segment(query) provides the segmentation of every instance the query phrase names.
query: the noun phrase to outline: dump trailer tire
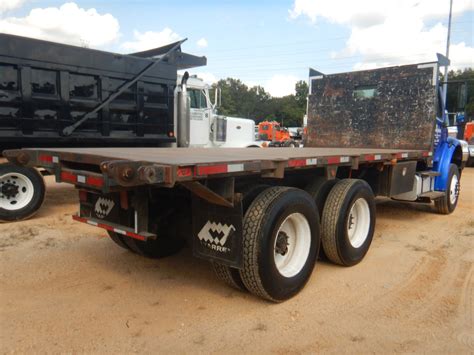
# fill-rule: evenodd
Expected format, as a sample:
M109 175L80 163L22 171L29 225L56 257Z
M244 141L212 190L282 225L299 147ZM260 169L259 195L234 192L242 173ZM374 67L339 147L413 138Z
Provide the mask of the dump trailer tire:
M123 248L130 251L131 250L129 246L125 243L124 238L119 234L115 232L109 231L107 231L109 236L114 243L115 243L122 248Z
M229 286L242 291L247 291L247 290L241 278L239 270L226 265L220 264L217 262L212 262L212 266L217 279L223 282ZM243 195L242 200L242 204L243 212L244 214L254 199L263 191L270 186L262 184L261 185L247 184L237 191Z
M323 177L317 177L305 187L305 191L306 191L314 198L316 205L320 218L322 218L322 213L329 193L339 180L340 179L333 179L329 180Z
M147 241L143 241L139 240L129 237L124 237L123 240L130 250L140 255L145 257L158 259L173 255L180 251L185 245L185 240L177 238L165 236L158 236L155 240L151 239Z
M12 165L14 164L0 164L0 221L14 221L23 220L32 217L40 208L44 201L46 188L44 180L41 174L34 168Z
M217 279L223 282L229 286L238 290L243 291L247 290L240 276L239 270L235 268L229 267L230 266L220 264L216 262L212 262L212 266Z
M367 182L357 179L345 179L338 182L332 189L329 194L323 211L321 223L321 233L322 243L325 254L329 260L337 264L345 266L351 266L360 262L365 256L372 242L375 224L375 202L373 193Z
M457 205L459 197L460 182L460 176L458 167L454 164L450 164L446 190L445 195L441 198L435 200L435 208L439 214L448 214L452 213L455 209Z
M274 302L281 302L297 294L304 286L310 277L315 264L320 244L319 220L314 201L308 193L300 189L285 187L272 187L265 190L256 197L244 215L243 226L243 267L240 271L241 278L246 288L253 294Z

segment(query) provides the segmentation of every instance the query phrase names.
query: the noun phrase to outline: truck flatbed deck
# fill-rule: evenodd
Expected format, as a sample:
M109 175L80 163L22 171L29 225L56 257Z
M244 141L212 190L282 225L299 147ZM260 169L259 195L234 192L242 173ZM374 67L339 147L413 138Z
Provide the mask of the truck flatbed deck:
M425 151L419 150L384 149L362 148L302 148L298 149L290 148L268 149L250 149L230 148L226 149L212 148L196 148L192 149L178 148L67 148L53 149L45 148L41 151L47 151L56 152L60 154L79 154L85 159L91 159L91 161L96 162L107 160L119 160L142 161L159 164L182 166L182 165L209 164L223 162L229 163L244 162L259 160L266 161L274 161L307 158L324 158L345 156L352 157L361 157L363 158L367 155L395 155L403 153L407 153L412 157L421 157Z
M35 149L11 150L4 153L12 162L28 160L28 164L41 165L52 170L59 181L70 182L86 185L87 178L77 178L77 172L86 177L91 176L91 180L97 183L95 187L107 191L115 185L125 186L160 185L171 187L176 183L197 180L210 176L236 176L244 174L260 174L265 177L283 178L286 171L304 168L316 168L332 166L351 166L354 170L361 164L396 164L397 161L426 159L432 156L431 151L415 150L357 148L311 148L243 149L195 148L191 149L179 148L46 148L41 150Z

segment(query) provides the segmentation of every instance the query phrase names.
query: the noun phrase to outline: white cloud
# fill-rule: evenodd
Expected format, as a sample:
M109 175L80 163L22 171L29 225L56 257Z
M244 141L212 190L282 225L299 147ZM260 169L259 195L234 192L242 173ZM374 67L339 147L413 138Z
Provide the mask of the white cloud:
M295 76L291 75L282 75L278 74L280 75L275 75L270 78L263 86L265 90L269 92L271 96L276 97L280 97L293 94L295 93L295 85L299 78Z
M7 11L13 10L20 7L26 0L1 0L0 3L0 14Z
M73 3L66 3L59 7L39 8L32 9L28 15L22 18L12 17L0 18L0 32L70 44L94 47L100 47L115 42L119 36L119 21L110 14L99 14L94 8L88 9L79 8L77 4ZM3 5L5 0L1 0L2 7ZM14 3L9 0L6 2Z
M178 34L172 31L170 28L166 27L162 31L158 32L152 31L147 31L142 33L136 30L134 32L134 41L124 42L121 47L126 50L135 52L140 51L151 49L172 43L177 41L183 38Z
M306 0L295 0L293 7L289 12L291 18L306 17L313 23L321 19L351 28L351 34L346 44L346 48L335 56L337 58L357 55L362 57L362 61L355 65L355 69L371 68L375 67L435 60L436 52L445 53L447 27L438 22L428 27L427 20L446 20L449 9L449 2L444 0L388 0L384 1L376 0L334 0L328 1ZM463 43L452 43L450 54L452 68L460 68L474 65L473 48L467 46ZM453 5L453 15L458 15L465 12L474 10L474 2L470 0L456 0Z
M198 47L202 48L206 48L208 45L208 43L206 39L204 38L202 38L198 40L196 44L197 44Z

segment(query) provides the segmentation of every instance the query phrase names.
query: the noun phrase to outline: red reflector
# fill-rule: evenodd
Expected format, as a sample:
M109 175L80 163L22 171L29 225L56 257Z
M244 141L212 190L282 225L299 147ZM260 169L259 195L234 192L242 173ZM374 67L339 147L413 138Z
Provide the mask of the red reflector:
M227 164L222 164L224 165L203 166L198 166L196 169L196 175L200 175L200 176L204 175L208 175L217 174L227 173Z
M71 173L67 172L61 172L61 174L60 176L62 181L66 181L75 183L76 181L77 183L77 176Z
M47 163L52 163L53 161L53 157L48 155L39 155L38 158L39 161Z
M306 166L306 161L305 159L301 159L299 160L292 160L288 161L288 166L291 167L297 167Z
M425 157L429 156L429 152L424 152L422 153L423 157Z
M188 167L179 167L177 171L177 176L180 177L188 177L192 176L192 169Z
M86 184L89 185L98 187L102 187L104 184L104 182L102 178L89 176L89 177L86 178Z
M340 163L340 157L330 157L327 159L327 163L330 164L336 164Z
M373 155L366 155L365 158L366 161L371 161L375 160L375 156Z

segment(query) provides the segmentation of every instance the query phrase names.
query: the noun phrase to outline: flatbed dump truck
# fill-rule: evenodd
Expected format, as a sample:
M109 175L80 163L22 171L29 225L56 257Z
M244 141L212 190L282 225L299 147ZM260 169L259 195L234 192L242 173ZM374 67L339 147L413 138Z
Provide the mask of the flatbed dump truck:
M447 136L446 128L436 120L442 117L443 105L439 94L438 75L440 62L435 62L357 72L312 77L310 94L308 98L308 128L304 148L258 149L144 148L77 148L9 150L4 153L11 163L23 166L41 166L56 176L57 181L74 184L78 191L80 209L74 220L105 229L116 245L141 255L158 258L174 254L188 241L195 256L210 260L218 278L235 288L248 291L270 301L281 302L297 294L308 281L320 253L324 253L330 261L343 266L351 266L360 262L369 250L374 233L376 215L375 196L381 196L399 200L434 204L438 213L449 214L456 208L459 192L459 180L467 157L461 142Z

